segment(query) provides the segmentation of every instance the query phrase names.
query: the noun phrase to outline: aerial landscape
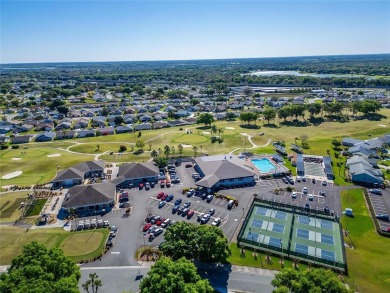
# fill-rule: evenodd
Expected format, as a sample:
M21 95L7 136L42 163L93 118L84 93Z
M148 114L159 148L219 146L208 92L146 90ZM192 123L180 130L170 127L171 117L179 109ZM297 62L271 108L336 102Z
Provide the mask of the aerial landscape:
M243 292L276 293L337 292L386 293L390 287L390 108L390 3L385 1L98 1L1 1L0 112L0 293L24 292L120 292Z

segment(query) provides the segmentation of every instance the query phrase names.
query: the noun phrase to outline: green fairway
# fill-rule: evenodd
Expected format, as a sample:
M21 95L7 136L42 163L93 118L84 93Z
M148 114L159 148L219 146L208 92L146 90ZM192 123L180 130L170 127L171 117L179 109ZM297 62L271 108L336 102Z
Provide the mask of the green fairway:
M349 282L357 292L369 292L384 293L389 292L390 284L390 239L379 235L376 231L361 189L343 190L341 196L343 209L348 208L353 208L354 218L350 218L346 216L342 216L342 224L349 232L350 237L345 237L346 243L354 247L354 249L346 248L347 260L349 272Z
M0 226L0 251L0 265L10 265L12 258L20 254L24 245L33 241L36 241L45 245L50 248L59 248L63 249L62 245L64 245L64 253L77 261L81 260L92 259L102 253L104 248L104 243L109 231L106 229L102 229L78 232L69 232L65 231L61 228L41 229L30 229L27 233L25 228L6 226ZM72 249L71 243L75 244ZM90 239L86 243L84 241Z
M26 213L26 217L35 216L39 215L42 209L47 201L47 199L45 198L40 198L42 199L38 199L34 200L32 204L28 209Z
M197 144L207 142L208 140L207 136L205 135L200 135L192 133L193 134L184 134L173 141L176 143L193 144Z
M127 147L127 151L124 152L130 152L131 148L132 145L135 150L134 144L132 144L125 142L110 143L104 142L100 142L102 143L81 143L70 147L69 150L73 152L83 153L88 154L100 154L106 152L112 152L116 153L120 151L119 149L121 145L125 145Z

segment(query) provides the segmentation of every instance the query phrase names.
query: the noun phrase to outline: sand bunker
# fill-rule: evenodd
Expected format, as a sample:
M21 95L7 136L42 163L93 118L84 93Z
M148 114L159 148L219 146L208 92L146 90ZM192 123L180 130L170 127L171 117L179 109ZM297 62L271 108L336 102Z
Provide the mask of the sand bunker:
M188 148L192 147L192 145L184 144L182 144L183 149L184 148Z
M244 136L248 136L248 134L246 133L239 133Z
M204 131L206 132L201 132L204 134L212 134L210 132Z
M10 173L9 173L3 176L2 175L2 179L10 179L18 176L22 174L22 171L15 171Z
M387 127L387 125L382 124L378 124L379 127Z
M46 156L50 158L53 157L58 157L62 155L57 153L55 154L53 154Z
M236 128L234 127L224 127L229 130L234 130Z
M19 157L13 157L12 160L16 161L21 160L23 159Z

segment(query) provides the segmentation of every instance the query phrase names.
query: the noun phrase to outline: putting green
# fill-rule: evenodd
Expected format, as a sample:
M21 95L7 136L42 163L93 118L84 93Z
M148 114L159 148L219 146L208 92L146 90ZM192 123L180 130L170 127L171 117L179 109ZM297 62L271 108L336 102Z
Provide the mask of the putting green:
M184 134L181 136L175 139L174 138L174 142L179 143L190 144L203 143L207 141L209 139L205 136L204 136L192 133L193 134Z
M59 248L63 250L65 255L72 257L75 257L89 254L99 249L104 238L104 234L98 230L93 231L87 231L79 233L74 233L68 236L61 241Z
M6 159L12 159L12 157L21 157L22 159L32 157L38 157L43 156L50 153L45 151L36 149L12 149L7 152L1 155L1 158ZM21 154L24 153L26 154Z

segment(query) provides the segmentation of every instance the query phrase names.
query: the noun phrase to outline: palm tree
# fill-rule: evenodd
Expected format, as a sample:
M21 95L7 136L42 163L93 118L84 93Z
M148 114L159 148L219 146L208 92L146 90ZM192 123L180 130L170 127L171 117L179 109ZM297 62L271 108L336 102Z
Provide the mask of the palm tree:
M180 156L181 158L183 151L183 147L180 143L178 146L179 157Z
M158 152L155 150L154 149L151 153L151 157L153 158L157 158L158 156Z
M197 155L197 150L198 150L197 146L194 146L193 149L194 153L194 157L198 156Z
M169 157L170 151L170 147L167 145L165 145L164 148L164 154L166 157L167 159Z
M83 289L87 291L89 293L89 288L91 285L92 293L97 293L99 287L102 287L102 282L99 278L99 277L96 273L93 273L89 274L90 279L86 281L86 282L82 284Z
M221 134L225 133L224 132L224 129L222 128L218 128L217 131L219 135L219 141L221 138Z
M216 125L214 123L211 127L211 132L213 136L217 133L218 130Z

